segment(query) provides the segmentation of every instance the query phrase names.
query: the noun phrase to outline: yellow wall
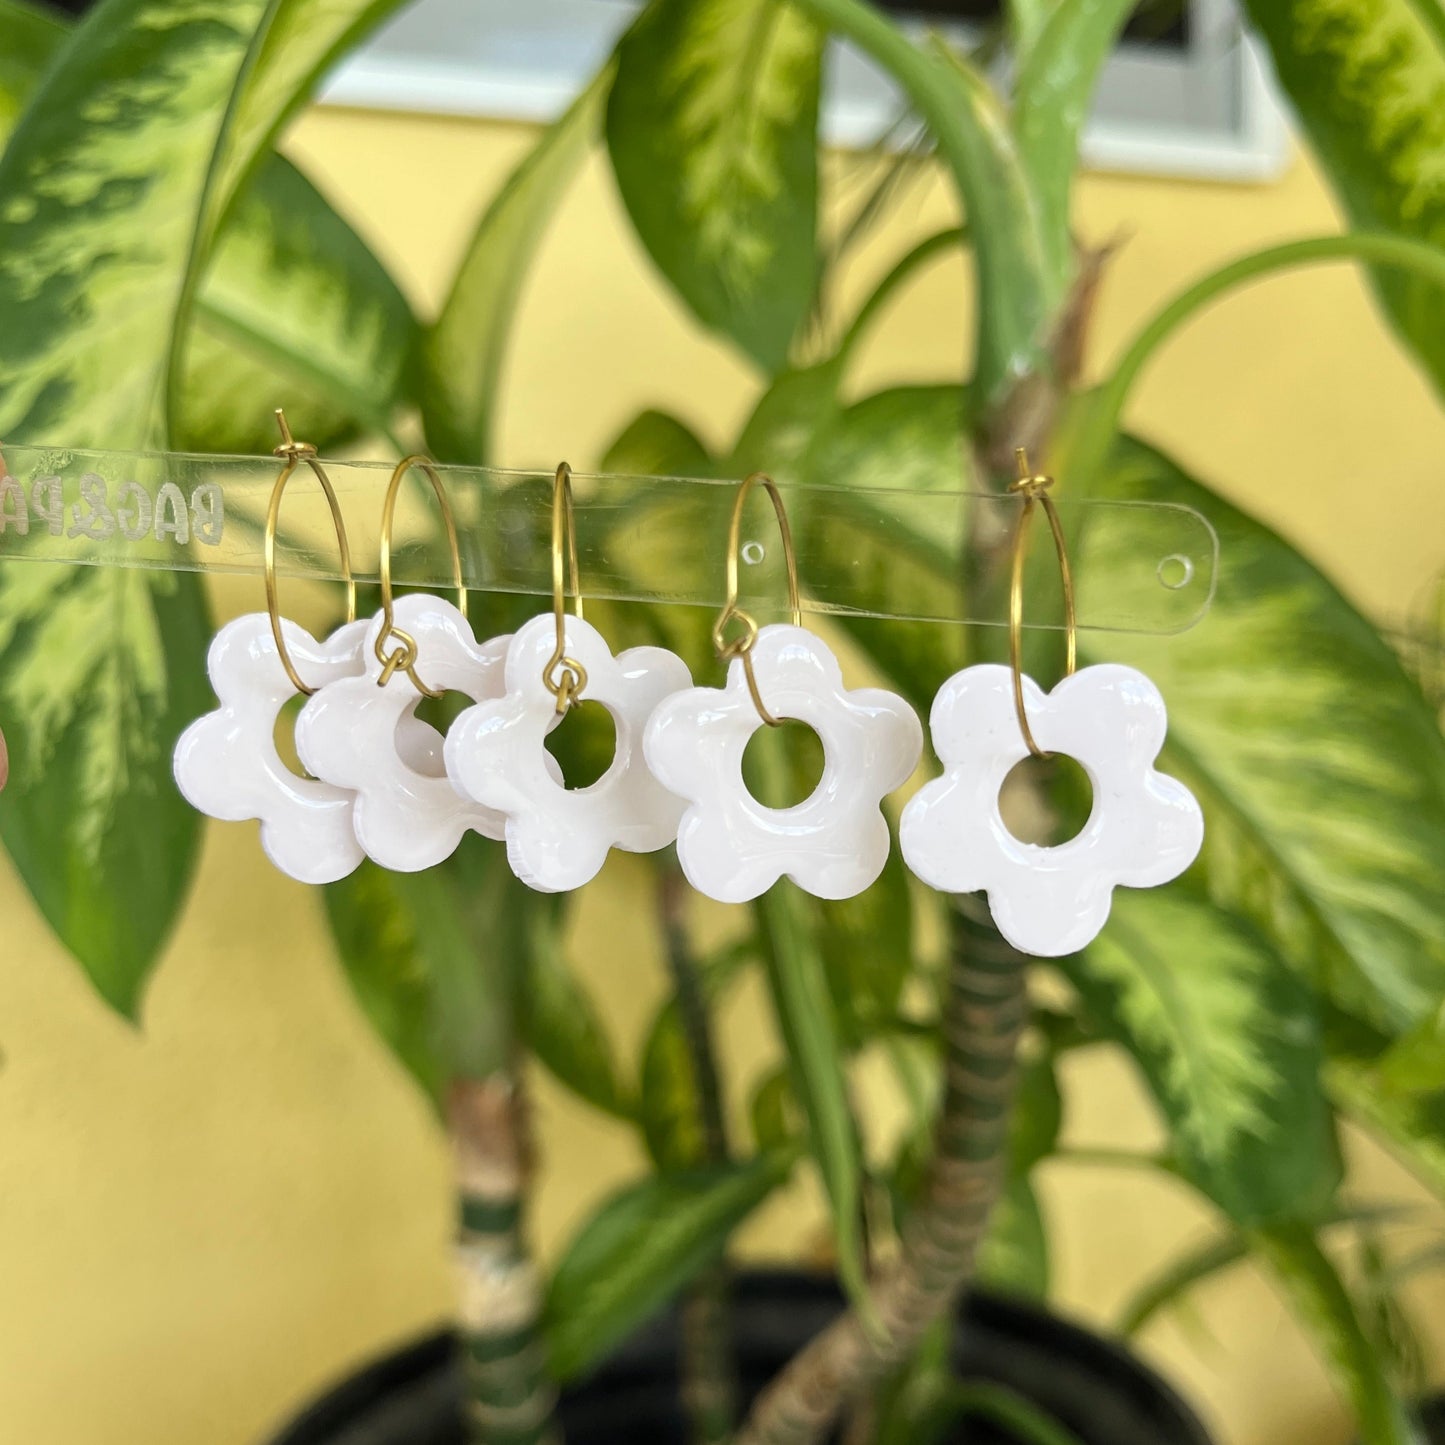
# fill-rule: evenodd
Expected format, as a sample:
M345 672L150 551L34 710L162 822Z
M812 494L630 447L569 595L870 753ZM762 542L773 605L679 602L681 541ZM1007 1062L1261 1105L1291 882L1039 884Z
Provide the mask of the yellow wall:
M0 872L5 963L0 990L0 1440L42 1445L250 1445L351 1362L446 1317L450 1206L445 1148L418 1095L369 1035L333 962L317 896L269 870L248 827L211 827L194 895L151 989L139 1033L110 1017L54 942L13 879ZM1396 620L1445 563L1445 423L1418 377L1393 350L1352 275L1333 271L1266 285L1194 326L1149 374L1132 411L1135 424L1310 549L1367 608ZM601 161L589 168L547 242L527 293L503 403L502 461L590 460L639 406L666 404L721 443L749 410L754 384L734 356L692 330L634 246ZM425 308L437 302L477 210L532 138L524 128L321 112L298 125L292 149L355 219ZM1090 238L1126 237L1098 318L1099 356L1192 275L1244 249L1334 225L1318 180L1298 164L1280 184L1253 189L1090 176L1082 188L1080 219ZM1349 1433L1317 1367L1263 1283L1241 1274L1201 1292L1201 1331L1160 1324L1146 1348L1201 1403L1229 1445L1343 1445ZM1059 1303L1090 1319L1105 1320L1135 1281L1208 1226L1181 1190L1129 1174L1063 1162L1046 1167L1042 1193L1055 1230ZM592 941L584 962L624 1050L635 1045L664 986L652 943L633 945L641 870L623 858L582 899L576 937ZM575 1108L544 1082L538 1093L545 1169L536 1230L550 1252L596 1196L640 1166L626 1133ZM958 365L966 300L961 266L938 265L894 306L857 369L857 386L947 375ZM1155 1128L1123 1062L1089 1058L1067 1069L1071 1143L1140 1147ZM903 242L948 220L947 192L932 183L912 190L844 288L854 298ZM804 1186L747 1231L754 1252L802 1250L816 1237L816 1201ZM724 1028L738 1073L757 1066L772 1049L762 1000L747 994L731 1008ZM1360 1194L1419 1196L1395 1165L1354 1144ZM234 584L220 595L228 612L253 607L260 587ZM596 939L627 939L625 949L596 950Z

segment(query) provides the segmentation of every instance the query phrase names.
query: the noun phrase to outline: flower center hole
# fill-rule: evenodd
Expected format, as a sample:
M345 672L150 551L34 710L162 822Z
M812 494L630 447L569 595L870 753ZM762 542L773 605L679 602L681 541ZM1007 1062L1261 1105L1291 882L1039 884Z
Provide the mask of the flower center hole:
M572 704L560 722L546 737L545 746L559 765L567 789L574 790L591 786L605 775L614 761L617 746L615 721L607 707L584 698Z
M813 728L799 721L784 719L778 727L760 727L750 738L743 756L743 777L748 790L757 801L770 808L785 809L806 801L818 787L824 769L824 751L821 739Z
M474 702L465 693L446 691L438 697L423 695L414 708L404 712L398 720L396 742L401 757L413 771L427 777L440 778L446 775L443 745L446 734L457 717Z
M307 700L306 696L296 695L289 699L278 712L273 731L274 742L278 756L285 767L295 775L304 779L310 776L299 760L294 739L295 723L302 707Z
M1076 837L1085 827L1092 809L1093 793L1088 774L1076 760L1062 752L1043 759L1031 754L1012 767L1000 791L999 812L1008 831L1021 842L1043 846L1055 846Z

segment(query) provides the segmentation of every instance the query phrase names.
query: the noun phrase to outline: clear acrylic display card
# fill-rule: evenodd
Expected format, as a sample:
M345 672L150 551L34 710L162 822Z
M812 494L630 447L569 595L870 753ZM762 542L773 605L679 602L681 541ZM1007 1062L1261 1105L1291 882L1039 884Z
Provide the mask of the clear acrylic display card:
M262 570L264 521L279 463L271 458L79 451L9 446L0 449L0 560L260 575ZM781 483L794 535L805 611L848 616L999 625L1007 622L1007 587L996 585L1022 507L1019 497L938 490L854 489ZM719 607L724 599L725 550L736 481L576 474L573 483L582 590L585 597ZM1175 634L1197 623L1208 609L1215 583L1218 543L1209 521L1190 508L1170 503L1077 499L1060 487L1055 494L1075 574L1080 629ZM456 513L466 587L473 590L550 596L552 474L450 466L438 468ZM304 466L287 488L279 530L276 571L283 577L339 580L342 574L324 493ZM423 472L411 472L395 520L394 575L397 585L443 591L453 584L442 518ZM388 463L322 460L343 507L358 582L376 578L381 503L391 468ZM743 602L764 621L784 615L787 595L780 540L766 495L750 501L740 545ZM1026 616L1028 626L1061 626L1057 572L1046 534L1034 536ZM963 569L983 557L994 574L980 585L965 586Z

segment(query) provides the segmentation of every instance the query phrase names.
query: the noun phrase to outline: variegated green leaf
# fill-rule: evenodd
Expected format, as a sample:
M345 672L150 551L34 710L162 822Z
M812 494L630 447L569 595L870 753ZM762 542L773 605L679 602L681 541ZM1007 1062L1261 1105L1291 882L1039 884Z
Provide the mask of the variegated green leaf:
M67 27L51 10L24 0L0 0L0 149L33 91L67 35Z
M1374 1347L1339 1274L1307 1227L1284 1224L1252 1235L1254 1246L1271 1267L1294 1308L1294 1314L1311 1333L1342 1394L1352 1408L1363 1445L1425 1445L1425 1438L1402 1402L1395 1398L1384 1372L1380 1353Z
M1323 1210L1340 1180L1340 1163L1331 1116L1319 1086L1322 1051L1310 990L1251 929L1177 885L1169 890L1117 890L1109 925L1087 952L1063 965L1094 1016L1133 1054L1169 1122L1174 1153L1186 1174L1236 1220L1249 1223Z
M410 375L418 331L405 298L362 240L290 161L268 154L240 198L202 283L171 442L184 450L240 454L269 453L276 440L272 409L283 402L296 434L325 450L359 428L385 432ZM7 107L18 111L70 32L63 23L6 0L0 11L0 136L3 140Z
M46 73L0 159L0 437L124 450L165 440L166 387L212 225L316 71L295 69L310 52L319 64L357 20L381 8L243 0L223 6L198 0L114 0L79 30ZM187 886L195 819L165 779L170 748L182 722L203 708L204 613L196 580L85 569L72 575L41 568L21 585L6 577L0 597L6 644L0 651L0 714L18 739L17 777L0 818L0 834L50 921L113 1002L131 1010ZM266 27L280 22L297 40L279 71L252 52Z
M221 214L231 209L239 183L258 163L277 125L299 103L338 44L359 25L380 19L386 3L239 0L223 6L191 0L116 0L68 46L11 138L0 165L0 312L7 320L0 339L0 436L116 448L161 440L167 374L184 332L185 314Z
M1073 270L1073 237L1070 224L1070 201L1078 157L1079 138L1102 67L1137 0L1060 0L1046 16L1020 65L1015 91L1013 122L1022 161L1033 182L1041 215L1041 234L1050 273L1061 289Z
M191 882L198 818L179 798L170 777L170 755L182 727L213 705L202 666L209 632L199 581L193 574L148 574L133 570L10 565L0 576L0 721L9 739L11 778L0 808L0 839L47 920L111 1006L132 1017L138 1012L144 980L164 943Z
M485 211L460 264L442 311L427 335L424 352L426 382L421 394L428 440L435 455L457 463L482 464L491 460L493 421L504 358L522 286L543 234L597 135L603 98L612 73L609 65L532 148Z
M728 336L770 373L783 367L792 339L811 306L816 279L817 125L823 36L816 26L786 0L653 0L620 44L607 114L607 137L615 174L638 235L664 275L703 324Z
M1080 659L1126 662L1140 668L1160 687L1170 712L1164 765L1194 787L1206 809L1206 872L1213 895L1254 918L1299 968L1311 970L1347 1011L1369 1018L1390 1032L1421 1020L1445 992L1445 744L1435 718L1387 645L1328 580L1276 535L1207 491L1154 450L1126 441L1092 489L1114 498L1190 504L1208 517L1218 533L1225 565L1208 617L1183 635L1081 634ZM1102 519L1084 538L1076 562L1098 600L1107 591L1121 540Z
M252 454L269 452L276 441L273 408L283 404L295 435L323 448L358 430L386 435L409 382L420 333L406 298L370 249L301 172L280 156L267 157L227 222L199 297L173 438L182 449Z
M553 1372L564 1380L586 1372L721 1255L733 1230L787 1177L793 1155L782 1150L742 1163L701 1171L653 1176L614 1195L582 1228L569 1246L552 1279L545 1308Z
M1345 210L1357 229L1391 231L1445 246L1445 21L1438 0L1246 0L1246 12L1267 41L1280 79ZM1390 319L1441 392L1445 392L1445 292L1421 278L1382 268L1374 273L1375 286Z

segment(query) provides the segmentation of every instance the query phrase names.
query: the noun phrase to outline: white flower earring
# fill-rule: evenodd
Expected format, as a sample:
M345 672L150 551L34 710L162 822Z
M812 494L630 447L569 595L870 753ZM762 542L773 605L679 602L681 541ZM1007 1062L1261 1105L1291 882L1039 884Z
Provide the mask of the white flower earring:
M245 615L224 626L211 642L207 670L221 706L185 729L174 752L174 773L181 792L200 812L225 821L259 820L261 845L278 869L299 881L316 884L336 881L352 872L364 856L352 829L352 793L319 778L298 776L281 760L273 732L282 709L294 696L315 694L319 686L360 672L365 624L355 622L356 596L345 525L333 486L310 444L294 441L280 409L276 414L284 439L275 454L284 460L270 496L264 539L266 612ZM280 614L276 570L276 542L282 499L289 481L304 461L319 482L331 511L347 592L347 622L321 642Z
M474 700L500 695L506 636L478 645L466 616L466 599L455 520L440 477L428 459L414 455L400 462L391 477L384 502L380 544L381 612L364 627L360 667L320 689L301 710L295 732L298 755L310 771L354 796L350 822L357 842L371 860L395 871L415 873L450 857L468 829L498 840L504 831L501 815L459 795L446 777L442 734L414 714L422 699L456 691ZM390 565L395 506L402 481L413 466L423 471L430 481L445 520L458 596L457 605L420 593L394 600Z
M568 891L593 879L612 847L635 852L653 852L673 841L684 803L651 775L642 756L643 728L659 701L691 683L683 659L660 647L637 647L614 657L600 633L583 619L569 469L565 463L556 470L552 503L553 612L527 621L507 642L501 695L478 703L457 717L444 747L448 772L458 792L504 817L509 866L525 884L542 892ZM546 736L575 703L584 700L599 702L612 716L616 738L614 759L605 773L588 787L568 789L545 745ZM566 616L564 553L570 564L576 615Z
M1080 950L1098 935L1107 919L1115 886L1151 887L1173 880L1191 864L1203 843L1203 820L1197 801L1184 785L1153 767L1168 728L1164 702L1149 678L1127 665L1097 664L1075 672L1075 595L1061 525L1047 490L1052 478L1030 475L1025 453L1019 449L1019 478L1012 489L1024 498L1013 553L1010 599L1010 666L978 665L956 673L938 691L929 718L934 747L945 769L942 777L924 786L903 811L899 840L907 864L927 884L946 893L985 891L995 923L1005 938L1022 952L1054 958ZM1081 833L1053 848L1023 843L1008 830L999 811L999 793L1010 770L1028 755L1047 757L1057 752L1071 756L1083 767L1093 787L1093 808ZM1066 677L1047 695L1021 671L1022 581L1028 526L1036 504L1042 505L1052 533L1063 579L1067 646Z
M721 902L745 902L758 896L785 874L809 893L834 900L853 896L874 883L886 862L891 838L880 800L911 776L923 745L919 720L901 697L879 689L846 690L836 657L823 641L802 628L796 562L786 512L773 480L756 473L741 484L732 514L727 565L727 602L713 629L714 648L729 667L725 688L694 688L669 698L658 707L647 727L644 745L649 766L663 784L691 803L678 829L678 859L693 888ZM793 807L767 808L750 794L742 776L743 753L759 726L778 726L784 717L814 728L823 744L825 767L814 793ZM767 489L780 527L788 574L792 623L762 626L738 605L738 552L743 505L754 484ZM742 634L729 641L725 633L736 622Z

